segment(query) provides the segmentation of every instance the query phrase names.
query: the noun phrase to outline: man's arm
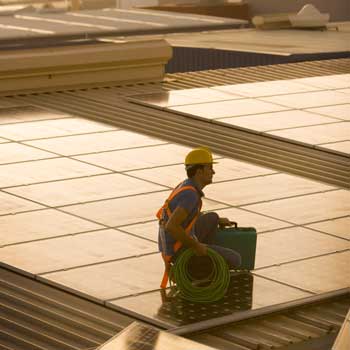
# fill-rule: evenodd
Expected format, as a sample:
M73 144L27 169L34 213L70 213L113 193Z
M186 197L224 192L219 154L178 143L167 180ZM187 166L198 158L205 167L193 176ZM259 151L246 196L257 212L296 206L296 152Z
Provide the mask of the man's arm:
M177 207L171 215L166 224L165 229L171 234L174 239L183 243L186 247L194 249L197 255L207 255L207 247L203 244L198 241L187 235L185 231L181 225L189 215L185 208Z

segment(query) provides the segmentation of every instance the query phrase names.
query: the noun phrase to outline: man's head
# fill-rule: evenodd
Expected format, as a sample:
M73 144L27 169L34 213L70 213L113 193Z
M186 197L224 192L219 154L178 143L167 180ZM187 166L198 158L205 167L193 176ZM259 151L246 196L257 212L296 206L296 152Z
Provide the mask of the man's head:
M203 148L199 148L193 150L187 154L185 161L186 170L188 178L193 178L202 188L212 182L212 178L215 173L213 167L214 162L210 150Z

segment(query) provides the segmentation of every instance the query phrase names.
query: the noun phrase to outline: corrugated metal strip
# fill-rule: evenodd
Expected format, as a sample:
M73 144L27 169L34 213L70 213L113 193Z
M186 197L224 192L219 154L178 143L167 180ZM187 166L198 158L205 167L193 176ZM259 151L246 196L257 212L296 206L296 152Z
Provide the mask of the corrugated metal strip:
M308 61L346 58L350 58L350 52L346 51L340 52L305 54L277 55L259 53L223 50L203 48L181 47L173 47L173 56L166 66L166 72L169 73L207 70L212 69L232 68L253 66L270 65L291 63Z
M249 82L294 79L300 78L350 73L350 58L306 62L261 66L211 70L196 72L178 73L165 75L171 81L163 83L163 86L170 89L177 89L177 83L188 88L193 87L199 87L219 85L234 84Z
M0 348L10 350L26 349L55 350L60 349L73 350L95 348L103 343L134 321L134 319L112 310L108 310L103 305L98 305L41 283L32 279L0 267Z
M208 70L182 73L166 74L163 82L147 82L128 84L113 83L103 84L89 84L89 86L74 86L55 88L56 87L35 90L36 93L54 91L74 91L81 90L85 91L98 90L106 92L113 90L113 93L121 96L162 91L214 86L219 85L226 85L253 82L292 79L350 73L350 58L339 59L307 62L250 67ZM22 92L18 92L4 93L0 93L0 95L6 95L11 96L19 94L29 94L29 91Z
M248 319L243 321L234 322L211 327L209 325L206 330L189 333L187 333L187 337L198 342L215 347L222 350L273 349L295 349L303 350L309 349L328 350L334 341L345 318L350 305L349 293L347 292L344 296L330 297L320 302L302 305L282 312L272 312L262 316ZM186 336L185 326L183 330L175 328L172 332Z

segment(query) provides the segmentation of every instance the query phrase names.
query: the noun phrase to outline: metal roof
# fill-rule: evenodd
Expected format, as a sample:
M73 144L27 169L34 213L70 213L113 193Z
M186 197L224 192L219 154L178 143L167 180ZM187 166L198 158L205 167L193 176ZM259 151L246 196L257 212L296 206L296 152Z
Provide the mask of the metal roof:
M230 323L227 317L226 323L212 323L202 324L202 331L198 325L192 328L188 327L178 328L171 331L172 333L188 337L196 341L216 347L221 350L226 349L238 349L242 350L251 349L296 349L300 350L305 349L312 349L325 350L330 348L343 322L350 304L349 293L337 297L335 296L326 298L313 303L308 303L304 300L304 305L300 305L295 307L291 307L287 310L276 312L272 312L245 320Z
M230 30L214 30L194 33L190 36L182 33L171 33L162 35L173 47L211 49L275 55L287 56L295 54L316 54L318 53L350 51L350 22L339 23L335 23L329 29L324 31L316 30L312 31L308 30L287 29L281 30L258 30L254 28L250 28Z
M99 305L25 277L0 267L0 322L1 326L0 335L0 349L22 349L49 350L66 349L66 350L95 348L109 339L134 321L134 319L116 311L109 310Z
M179 14L147 10L140 10L104 9L102 10L84 10L77 12L66 12L58 13L26 11L12 14L14 16L1 16L0 31L0 40L2 48L9 47L30 47L67 42L74 40L83 40L106 36L119 36L140 35L162 33L192 31L225 28L236 28L246 25L248 21L232 19L188 14Z
M146 36L148 37L167 40L173 48L173 56L166 66L166 72L172 73L179 72L199 71L204 70L278 64L329 59L345 58L350 56L350 22L331 24L329 29L325 31L292 29L288 30L258 30L253 28L201 31L203 32L194 32L190 35L182 33L174 33L151 35ZM132 38L146 38L137 35ZM114 39L121 39L119 36Z
M335 74L346 74L350 72L350 58L343 58L345 59L325 60L313 61L294 63L258 66L254 67L231 68L210 70L195 72L190 72L170 74L166 74L166 81L161 85L170 90L200 87L208 87L218 85L238 84L241 83L278 80L332 75Z
M173 46L173 56L166 66L166 72L171 73L195 71L209 70L231 68L237 68L253 66L272 65L311 61L328 60L333 59L350 58L350 51L343 48L337 52L303 53L289 54L285 55L281 54L242 51L204 48Z

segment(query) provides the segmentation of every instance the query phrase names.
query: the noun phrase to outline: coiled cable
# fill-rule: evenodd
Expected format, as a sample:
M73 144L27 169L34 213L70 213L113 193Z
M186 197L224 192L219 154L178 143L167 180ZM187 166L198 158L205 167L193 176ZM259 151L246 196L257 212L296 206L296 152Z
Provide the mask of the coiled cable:
M188 301L200 303L208 303L217 301L223 298L228 288L230 281L230 274L228 265L223 257L213 250L207 247L207 256L211 259L213 267L209 276L207 276L205 280L195 280L191 275L188 268L190 259L195 255L194 251L191 249L184 250L176 260L169 273L171 287L176 289L179 293L180 297ZM176 283L172 282L173 279Z

